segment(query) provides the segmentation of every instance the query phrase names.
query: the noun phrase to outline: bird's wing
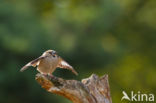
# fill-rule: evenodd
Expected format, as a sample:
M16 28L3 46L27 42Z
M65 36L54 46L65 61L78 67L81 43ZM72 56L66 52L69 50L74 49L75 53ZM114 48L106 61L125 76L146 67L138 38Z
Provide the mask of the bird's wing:
M21 68L20 71L22 72L28 68L30 66L36 67L36 65L38 65L40 60L46 58L44 56L40 56L40 57L36 59L31 61Z
M66 69L71 70L75 75L79 75L78 74L71 65L69 65L66 61L61 58L60 59L59 63L57 67Z

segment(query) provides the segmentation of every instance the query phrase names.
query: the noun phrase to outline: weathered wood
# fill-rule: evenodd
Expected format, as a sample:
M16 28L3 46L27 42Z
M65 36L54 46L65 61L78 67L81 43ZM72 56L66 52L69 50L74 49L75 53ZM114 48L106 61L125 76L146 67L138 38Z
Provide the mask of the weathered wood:
M58 94L67 98L73 102L74 103L112 103L112 102L110 94L110 90L108 80L108 75L104 75L103 77L99 78L98 76L94 74L92 75L88 78L82 80L81 82L76 80L65 80L61 78L49 76L48 75L46 76L41 74L37 74L36 77L36 79L41 86L49 92L53 93Z

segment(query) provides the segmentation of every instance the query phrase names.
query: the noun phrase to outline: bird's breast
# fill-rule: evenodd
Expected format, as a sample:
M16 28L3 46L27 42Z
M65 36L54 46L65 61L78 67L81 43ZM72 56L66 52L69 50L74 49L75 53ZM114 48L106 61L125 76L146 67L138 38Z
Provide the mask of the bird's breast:
M58 64L59 60L56 58L52 57L48 57L40 61L38 68L38 71L42 73L52 73L56 68Z

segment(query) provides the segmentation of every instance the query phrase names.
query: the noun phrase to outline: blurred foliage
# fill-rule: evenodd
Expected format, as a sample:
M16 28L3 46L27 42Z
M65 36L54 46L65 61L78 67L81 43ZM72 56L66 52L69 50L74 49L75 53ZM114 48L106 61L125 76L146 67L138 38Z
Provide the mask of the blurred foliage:
M55 102L60 103L72 103L64 98L47 92L38 85L34 78L37 71L31 68L23 73L18 72L21 67L31 60L36 58L42 54L46 49L54 49L79 72L79 76L75 77L70 71L57 69L54 74L54 75L68 79L75 79L80 80L83 78L89 77L93 72L101 76L105 74L109 74L109 80L111 88L111 95L114 103L121 103L122 91L124 90L128 92L132 91L140 91L146 93L152 93L156 94L156 63L155 65L156 51L156 0L80 0L0 0L0 62L1 66L0 71L0 103L51 103Z

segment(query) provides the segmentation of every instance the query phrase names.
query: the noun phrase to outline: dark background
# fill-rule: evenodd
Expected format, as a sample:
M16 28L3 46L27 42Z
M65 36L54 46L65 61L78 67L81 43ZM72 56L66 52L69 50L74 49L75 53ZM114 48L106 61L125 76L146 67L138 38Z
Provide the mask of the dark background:
M109 74L109 79L113 103L121 103L122 91L124 90L128 93L132 91L144 93L156 93L156 65L155 61L156 55L156 0L0 0L0 73L0 103L72 103L68 100L55 94L51 94L44 90L34 79L37 71L32 67L24 72L23 73L19 72L20 68L30 61L40 56L46 49L53 49L77 70L80 76L76 76L67 70L57 69L54 73L55 76L61 77L67 79L73 79L80 80L88 77L93 73L100 75Z

